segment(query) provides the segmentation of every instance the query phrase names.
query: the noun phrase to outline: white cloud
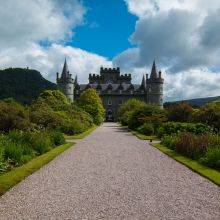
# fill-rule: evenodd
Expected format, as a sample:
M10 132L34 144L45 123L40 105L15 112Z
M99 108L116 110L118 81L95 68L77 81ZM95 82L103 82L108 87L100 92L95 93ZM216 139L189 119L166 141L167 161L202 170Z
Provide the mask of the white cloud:
M58 44L52 44L49 48L44 48L35 43L29 43L27 48L23 49L22 50L14 47L3 51L0 55L0 65L2 68L13 67L27 67L38 70L42 73L44 77L55 82L56 72L61 72L65 57L67 60L69 69L73 76L78 75L78 79L80 83L87 83L89 73L97 73L102 65L110 67L112 66L112 62L103 57L96 54L90 53L80 49L69 46L65 46Z
M0 37L0 46L7 48L13 46L19 47L23 47L27 42L38 41L46 41L44 40L53 41L64 40L72 35L72 29L83 22L83 16L86 10L81 3L77 0L67 0L64 2L60 0L0 0L0 28L1 32Z
M155 13L169 11L172 9L192 10L195 9L198 4L199 0L137 0L125 0L126 3L130 12L138 16L139 17L147 16L157 14Z
M168 101L188 99L193 98L217 96L219 96L220 92L220 86L219 88L220 80L220 72L216 73L212 72L206 68L204 69L193 69L189 71L176 74L165 74L165 92L164 90L166 100Z
M81 50L81 49L63 45L63 42L71 40L75 26L83 24L86 8L82 5L82 1L78 0L6 0L0 0L0 28L1 32L0 37L0 64L1 68L14 67L27 67L38 70L42 73L44 77L55 82L56 72L61 72L64 59L67 58L70 71L74 75L78 74L78 78L80 82L87 82L89 72L97 72L101 65L111 66L112 62L101 56ZM46 42L47 46L41 46L42 42Z
M125 0L128 6L130 12L138 16L138 20L134 32L130 38L131 42L137 47L129 48L113 59L113 62L102 56L69 46L66 46L62 43L70 39L76 26L83 24L86 10L80 0L0 0L0 68L13 67L27 67L39 70L46 78L55 82L56 72L61 72L64 58L67 58L70 71L73 75L78 74L79 83L86 83L90 72L97 73L100 66L120 66L123 72L132 73L133 83L140 83L143 74L149 73L153 58L157 59L160 67L165 73L165 96L167 100L198 97L220 95L219 85L220 81L220 62L219 58L220 52L220 22L220 18L219 14L220 0L210 0L208 5L206 0ZM48 46L45 47L41 46L41 42L48 42ZM211 72L212 68L217 72Z
M129 69L142 68L146 68L150 66L155 57L165 74L165 96L167 100L219 95L220 93L219 83L220 79L220 62L219 58L220 52L220 0L210 0L207 5L207 0L125 0L128 7L129 12L139 17L134 31L129 40L137 47L127 49L114 58L114 63Z

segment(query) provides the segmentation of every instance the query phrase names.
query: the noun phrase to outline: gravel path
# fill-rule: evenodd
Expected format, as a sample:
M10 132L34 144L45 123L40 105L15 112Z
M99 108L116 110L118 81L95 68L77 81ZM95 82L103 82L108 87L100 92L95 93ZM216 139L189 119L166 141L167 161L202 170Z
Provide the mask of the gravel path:
M145 141L141 141L131 134L123 130L113 123L106 123L97 129L91 134L82 140L77 141L77 144L59 156L47 165L27 178L0 198L0 219L94 219L170 219L220 219L220 188L190 170L152 147Z

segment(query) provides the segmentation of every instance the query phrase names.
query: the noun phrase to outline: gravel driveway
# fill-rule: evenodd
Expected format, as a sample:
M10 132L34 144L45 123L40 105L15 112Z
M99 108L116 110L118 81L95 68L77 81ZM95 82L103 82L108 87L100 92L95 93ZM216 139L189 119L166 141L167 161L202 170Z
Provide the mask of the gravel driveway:
M77 144L59 156L47 165L27 178L0 198L0 219L95 219L179 219L220 219L220 188L204 178L198 175L179 163L170 158L151 146L147 142L138 139L130 133L125 131L113 123L106 123L82 140L77 141Z

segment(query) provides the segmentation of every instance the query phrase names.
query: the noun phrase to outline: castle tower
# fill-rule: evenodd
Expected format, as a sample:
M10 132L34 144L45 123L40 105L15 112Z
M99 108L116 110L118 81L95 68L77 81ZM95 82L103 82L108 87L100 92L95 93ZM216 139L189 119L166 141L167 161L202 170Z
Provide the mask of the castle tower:
M59 77L59 73L57 73L57 83L58 87L67 97L72 103L74 99L74 80L72 78L72 74L69 73L68 66L66 60L65 58L65 60L62 72L61 77Z
M162 78L161 71L157 72L156 64L154 60L152 67L151 74L150 73L150 78L147 78L146 80L148 92L148 101L151 105L152 104L158 105L162 107L163 105L163 89L164 79Z

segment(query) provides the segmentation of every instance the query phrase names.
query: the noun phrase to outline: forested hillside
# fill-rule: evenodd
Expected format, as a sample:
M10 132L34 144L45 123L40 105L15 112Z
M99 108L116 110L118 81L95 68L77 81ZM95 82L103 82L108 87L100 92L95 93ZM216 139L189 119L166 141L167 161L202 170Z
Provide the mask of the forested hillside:
M185 100L181 101L177 101L169 102L164 103L164 106L168 106L168 105L176 103L177 104L182 103L180 102L185 102L192 106L196 107L200 107L203 106L208 103L215 101L220 101L220 96L217 96L215 97L200 98Z
M8 98L12 97L13 98L17 101L23 104L29 104L32 100L36 99L43 90L48 89L52 89L52 90L57 88L56 84L53 83L43 78L39 72L35 70L18 68L9 68L4 70L0 70L0 99Z

